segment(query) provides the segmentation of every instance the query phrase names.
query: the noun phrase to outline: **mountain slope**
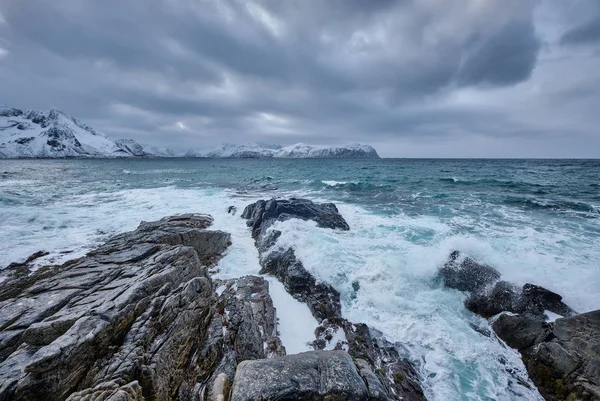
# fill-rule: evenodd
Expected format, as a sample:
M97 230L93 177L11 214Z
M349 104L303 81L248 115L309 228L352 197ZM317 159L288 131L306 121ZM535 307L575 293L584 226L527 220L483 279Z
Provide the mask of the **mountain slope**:
M15 108L0 108L0 158L43 157L124 157L145 156L149 155L141 146L131 139L126 139L114 141L103 134L99 133L84 123L56 109L52 109L48 111L28 110L23 111Z

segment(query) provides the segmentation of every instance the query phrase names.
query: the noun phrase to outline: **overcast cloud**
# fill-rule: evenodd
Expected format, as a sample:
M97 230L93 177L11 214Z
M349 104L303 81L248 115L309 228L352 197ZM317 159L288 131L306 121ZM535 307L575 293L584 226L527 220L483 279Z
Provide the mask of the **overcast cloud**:
M299 142L334 145L359 142L372 144L385 157L600 157L600 2L595 0L267 0L252 1L230 0L0 0L0 104L21 108L59 108L114 138L130 137L140 142L177 149L210 149L223 142L243 143L258 141L288 145Z

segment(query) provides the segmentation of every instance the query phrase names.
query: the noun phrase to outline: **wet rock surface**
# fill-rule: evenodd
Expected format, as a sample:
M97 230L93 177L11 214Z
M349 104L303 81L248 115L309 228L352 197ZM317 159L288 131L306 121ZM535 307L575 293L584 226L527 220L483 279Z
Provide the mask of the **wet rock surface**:
M562 296L542 287L528 283L520 287L508 282L500 280L501 274L492 267L481 264L469 257L464 257L456 251L451 254L448 262L440 269L439 276L446 287L469 293L469 297L465 302L466 308L483 317L488 318L502 312L524 313L545 318L544 312L548 310L561 316L571 316L577 313L562 302Z
M518 349L521 353L530 376L544 397L549 400L579 399L584 400L600 400L600 310L555 320L553 323L546 323L526 314L514 316L502 315L494 322L493 327L498 336L510 346Z
M189 214L166 218L156 222L142 222L136 231L115 236L102 246L84 257L61 265L41 269L29 275L11 277L3 283L0 305L0 400L44 400L191 399L204 372L196 362L206 338L213 314L213 287L206 268L217 259L229 244L229 233L207 230L213 219L205 215Z
M239 365L231 395L231 401L272 400L356 400L386 400L385 396L378 391L376 386L370 391L349 354L342 351L316 351L265 360L246 361Z
M482 265L469 258L460 259L458 252L453 252L448 263L441 269L440 274L446 286L467 292L469 296L465 302L467 309L487 319L499 314L492 322L492 327L497 336L509 346L518 350L521 354L530 377L546 400L600 400L600 311L578 314L562 301L562 296L545 288L528 283L521 287L505 281L499 281L500 275L496 270L488 266ZM547 310L563 317L553 322L548 322Z
M270 227L275 221L296 218L316 221L321 228L349 230L349 226L333 204L317 204L303 199L273 200L259 201L247 207L241 217L248 219L260 256L261 274L270 274L279 279L290 294L300 301L306 303L311 312L320 324L315 333L316 339L313 343L315 350L340 350L349 354L357 366L361 376L373 392L355 399L381 399L424 400L424 395L419 383L419 377L411 362L400 356L396 346L386 341L381 335L375 335L366 324L354 324L341 317L340 293L329 284L319 282L306 269L296 255L292 248L279 247L277 242L282 233ZM283 399L323 399L325 392L312 389L305 398L280 398ZM328 394L329 399L347 399Z
M314 343L315 350L329 349L346 351L354 358L356 365L365 368L365 375L361 374L366 381L370 378L375 378L372 382L377 385L378 391L388 399L398 399L414 401L425 399L419 382L419 377L413 365L399 354L398 348L402 348L400 344L393 345L385 339L381 333L371 329L364 323L354 324L343 318L332 318L322 322L315 332L317 339Z
M344 230L350 229L347 223L334 204L330 203L317 204L307 199L289 198L291 199L279 199L261 200L246 207L243 212L242 217L248 220L247 225L252 228L252 234L255 239L257 237L261 229L265 230L273 221L284 221L293 218L315 221L319 227Z

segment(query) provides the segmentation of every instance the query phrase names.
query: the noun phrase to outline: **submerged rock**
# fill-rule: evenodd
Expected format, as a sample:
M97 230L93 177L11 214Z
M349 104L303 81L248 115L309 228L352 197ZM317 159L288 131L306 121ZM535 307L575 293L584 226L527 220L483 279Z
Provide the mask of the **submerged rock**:
M500 275L493 267L478 263L474 260L468 257L461 259L459 252L456 251L451 254L450 259L442 268L439 273L446 287L456 289L460 291L471 292L475 293L479 292L499 279Z

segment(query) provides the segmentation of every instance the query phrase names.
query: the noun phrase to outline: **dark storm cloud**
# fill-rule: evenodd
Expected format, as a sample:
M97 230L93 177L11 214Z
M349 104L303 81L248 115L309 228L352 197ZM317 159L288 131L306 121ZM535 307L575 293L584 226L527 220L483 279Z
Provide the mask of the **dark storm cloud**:
M171 0L115 0L93 1L67 0L33 0L0 3L0 103L25 108L59 107L114 137L129 136L141 142L178 148L209 148L221 142L245 142L263 140L288 144L300 141L328 144L356 141L386 144L389 156L399 153L394 142L435 137L455 137L474 134L507 139L517 133L534 137L541 131L530 117L510 118L503 98L496 104L463 106L462 92L480 95L488 90L492 95L528 82L539 63L542 40L535 24L535 0L370 0L245 1ZM448 104L448 99L456 98L459 105Z
M562 44L570 45L577 44L600 43L600 9L599 12L592 18L586 22L570 29L562 36L561 41Z

